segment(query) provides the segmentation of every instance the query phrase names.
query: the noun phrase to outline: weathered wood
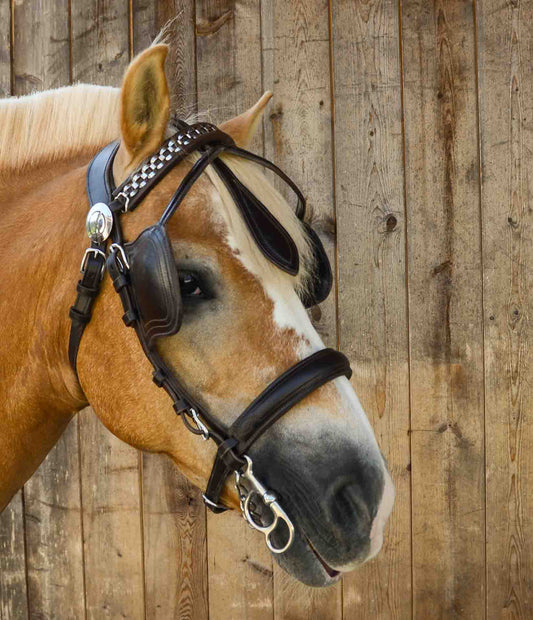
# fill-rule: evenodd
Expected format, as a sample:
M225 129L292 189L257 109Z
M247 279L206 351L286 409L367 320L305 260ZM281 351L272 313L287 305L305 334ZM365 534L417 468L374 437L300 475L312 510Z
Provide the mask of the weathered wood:
M174 618L200 620L208 617L207 574L207 548L205 510L201 494L178 471L175 464L161 456L144 454L143 459L143 485L145 566L146 578L146 617L164 620Z
M273 90L274 96L270 111L265 116L265 154L292 177L303 190L308 200L309 208L333 265L335 265L331 97L329 23L328 0L300 0L289 3L270 0L262 3L263 88ZM275 616L281 618L342 618L342 584L323 590L306 587L296 582L274 563L274 594ZM337 346L335 289L327 302L311 311L315 326L328 346Z
M34 475L26 484L24 490L24 508L29 609L31 617L81 617L84 612L83 563L81 541L81 532L78 443L77 438L77 421L74 420ZM67 0L56 2L41 0L37 2L15 2L13 16L14 46L13 50L14 94L23 95L31 92L67 85L70 80L69 14Z
M145 613L141 501L140 492L140 454L110 434L89 409L79 414L85 563L86 571L86 605L88 618L116 617L143 618ZM72 76L74 81L79 81L119 86L129 59L129 3L123 0L109 0L103 4L97 0L71 0L72 40Z
M533 427L528 419L533 406L533 328L529 319L533 294L532 198L533 134L531 130L533 79L533 68L531 62L533 2L498 3L490 0L477 3L479 59L479 98L482 176L483 252L486 392L487 617L492 618L532 618L533 609Z
M8 97L11 93L11 5L11 0L0 0L0 97Z
M0 515L0 620L7 620L18 619L23 620L29 618L26 569L25 561L24 521L23 508L23 491L21 490L14 497L4 511Z
M79 414L81 459L81 473L85 563L86 606L88 619L113 618L144 618L144 589L140 491L139 454L133 449L109 434L97 419L91 409L88 408Z
M77 420L74 419L40 467L24 487L28 585L31 616L42 618L82 618L84 614L84 585L78 444L77 437L78 429Z
M159 455L143 454L143 516L145 565L146 618L189 618L200 620L208 616L206 522L205 510L200 491L192 486L178 472L175 464ZM179 16L167 26L165 39L170 43L169 55L166 62L166 71L172 98L172 110L185 117L196 110L195 37L194 0L173 0L157 3L133 0L133 52L138 53L148 46L168 22Z
M10 503L0 515L0 619L5 620L15 617L15 609L21 619L28 618L26 568L24 530L23 504L23 491L21 490L14 497ZM11 0L0 0L0 96L5 97L11 95Z
M219 122L242 112L256 102L262 94L261 71L260 4L257 0L247 0L237 3L227 0L203 0L196 3L196 29L198 108L200 113L207 112L210 118ZM270 555L266 550L260 537L249 532L238 514L214 515L208 513L209 603L210 618L214 620L227 618L229 609L232 618L272 618L272 567ZM252 144L252 149L262 153L262 132L258 132Z
M13 72L14 81L13 94L22 95L35 91L62 86L69 83L69 43L68 0L22 0L13 3L14 29Z
M410 501L410 472L408 353L405 266L405 228L403 186L403 153L401 115L401 75L398 7L396 1L388 0L383 2L355 3L346 1L335 3L332 12L334 80L337 241L339 268L339 348L349 356L354 370L354 385L388 463L396 488L397 497L395 507L386 529L384 546L378 558L344 579L343 608L345 618L407 618L411 615Z
M421 618L452 617L478 618L484 615L484 561L485 527L483 412L483 345L476 95L474 18L472 2L410 0L402 3L406 163L405 168L407 215L412 446L412 522L414 615Z
M156 3L149 0L133 0L133 47L134 53L138 53L150 45L155 38L164 28L165 38L169 44L169 54L166 64L166 70L170 85L172 110L184 118L196 112L196 63L195 40L195 0L162 0Z
M244 111L256 102L263 93L261 77L260 4L259 0L246 0L236 3L231 0L197 0L196 8L197 89L199 111L218 121L225 120ZM251 145L252 150L262 151L263 137L259 131Z
M70 0L71 6L72 72L73 81L115 86L120 86L125 69L128 64L130 55L129 24L129 11L128 0Z

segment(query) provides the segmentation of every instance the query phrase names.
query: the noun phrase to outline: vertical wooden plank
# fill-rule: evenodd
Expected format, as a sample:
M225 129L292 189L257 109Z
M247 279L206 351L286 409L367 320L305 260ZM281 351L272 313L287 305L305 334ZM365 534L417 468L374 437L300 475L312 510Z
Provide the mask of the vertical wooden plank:
M0 0L0 90L0 97L8 97L11 93L11 4L10 0Z
M129 0L70 0L71 4L72 52L72 77L74 82L84 82L104 85L119 86L130 58L129 21Z
M100 423L90 409L79 414L85 563L86 609L88 618L120 617L143 618L145 614L141 511L139 453L110 434ZM72 80L119 86L129 59L129 0L71 0L72 42Z
M414 610L416 618L455 617L479 618L484 616L485 531L482 295L478 166L474 17L472 2L409 0L402 2L406 166L406 195L408 234L412 431L412 522Z
M155 3L150 0L133 0L133 48L135 55L149 46L165 26L166 39L170 45L169 54L166 64L166 69L171 95L171 110L184 118L196 112L196 65L195 42L195 0L161 0Z
M188 482L179 472L175 464L160 455L143 454L143 485L144 535L146 578L146 617L164 620L174 618L200 620L208 617L207 576L207 549L205 507L199 490Z
M36 91L58 87L69 83L69 43L68 0L20 0L14 3L14 45L13 54L14 94L23 95Z
M24 487L28 585L31 616L41 618L84 618L84 595L83 558L80 498L79 457L77 435L77 420L74 419L40 467Z
M192 486L178 471L175 464L159 455L143 454L142 460L145 567L146 618L188 618L199 620L208 616L207 580L207 550L205 509L199 490ZM166 23L179 15L169 28L167 37L170 47L166 70L172 97L172 109L183 117L196 110L196 78L194 0L174 0L156 3L133 0L133 51L138 53L148 46Z
M200 113L207 112L209 117L218 122L240 113L255 103L262 93L261 69L260 2L256 0L244 0L238 3L227 0L196 0L196 28L198 107ZM272 602L272 561L260 537L247 529L238 513L215 515L208 513L209 611L211 620L230 618L271 618L273 613ZM262 152L262 135L257 135L251 149Z
M79 460L77 436L77 422L73 421L38 470L24 487L24 509L27 556L28 597L31 616L82 617L84 612L83 563L81 539L79 472ZM14 4L14 45L13 54L14 94L21 95L36 91L67 85L70 79L69 18L68 1L39 0L38 2L22 1Z
M396 504L386 530L384 547L377 558L356 572L344 578L343 605L345 618L409 618L411 612L409 385L408 380L408 337L406 304L405 239L400 42L398 4L395 0L351 2L345 0L332 3L333 55L335 116L336 205L337 212L339 346L350 358L354 372L354 385L388 463L396 488Z
M292 177L304 191L316 230L320 235L333 265L335 261L333 187L332 120L330 63L329 9L327 0L300 0L289 3L269 0L262 3L263 85L274 92L272 107L265 117L265 154ZM342 587L340 583L328 589L309 588L297 582L274 564L274 594L275 618L342 618ZM335 289L326 303L312 309L313 322L327 345L337 347Z
M23 492L19 491L0 515L0 619L5 620L15 617L15 609L22 620L28 618L26 569L24 531L23 502ZM0 0L0 97L8 97L11 93L11 0Z
M504 3L484 0L477 3L479 62L479 94L482 183L486 403L487 565L487 617L492 618L531 618L533 614L533 427L527 420L533 406L533 380L533 328L530 317L533 294L532 197L533 135L531 122L533 118L533 67L531 62L533 6L532 1Z
M23 492L19 491L0 515L0 620L11 620L15 618L22 620L29 618L25 557L23 498Z
M137 451L110 435L89 408L80 413L81 472L83 511L87 618L144 618L144 590L140 492L139 487L139 457Z

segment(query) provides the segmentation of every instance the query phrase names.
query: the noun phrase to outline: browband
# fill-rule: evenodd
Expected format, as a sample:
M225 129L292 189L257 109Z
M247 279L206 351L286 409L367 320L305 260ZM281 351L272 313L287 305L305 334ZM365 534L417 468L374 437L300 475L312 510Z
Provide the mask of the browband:
M77 298L70 311L72 323L69 345L69 358L74 371L80 342L84 328L91 318L93 301L98 294L102 277L106 266L123 306L125 324L134 328L145 354L154 368L153 382L167 392L172 399L174 408L191 432L214 440L218 447L204 499L210 509L217 513L227 508L219 504L219 498L229 473L235 471L243 513L250 524L265 533L268 547L277 554L285 551L292 542L294 527L272 492L266 490L252 473L248 450L280 417L311 393L333 379L343 376L351 377L351 370L347 358L340 352L330 349L319 350L291 367L266 387L228 428L224 425L193 397L158 352L154 338L175 333L179 327L180 315L170 312L168 328L160 322L154 322L157 335L152 337L141 323L136 295L141 293L135 287L125 251L132 243L124 244L120 223L121 215L136 208L148 193L169 171L193 152L199 151L200 157L186 175L167 206L158 224L142 232L135 244L148 232L150 236L145 245L135 246L142 258L143 249L153 242L165 263L165 274L177 266L171 265L172 251L167 242L164 227L196 180L208 165L212 164L235 200L254 239L267 258L289 273L298 273L298 253L293 241L283 227L218 157L223 152L229 152L270 168L290 185L298 197L297 216L304 217L305 200L296 185L272 163L236 147L230 137L211 124L201 123L189 126L180 121L180 131L164 142L159 151L115 189L113 180L112 165L119 143L109 144L95 156L87 171L87 191L92 209L102 203L111 213L108 233L101 239L93 233L91 246L86 250L81 267L82 276L77 286ZM259 494L275 515L274 525L266 529L259 527L250 510L251 493ZM275 547L269 537L279 518L289 526L289 542L282 548ZM112 246L107 254L107 239L111 234ZM281 247L273 248L272 236Z

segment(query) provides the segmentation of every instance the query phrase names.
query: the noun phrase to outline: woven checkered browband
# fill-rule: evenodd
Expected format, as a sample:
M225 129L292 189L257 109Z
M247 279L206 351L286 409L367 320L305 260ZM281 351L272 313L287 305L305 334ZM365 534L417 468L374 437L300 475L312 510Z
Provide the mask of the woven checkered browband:
M154 185L158 182L174 167L192 153L209 144L223 144L231 147L234 143L228 135L222 132L214 125L210 123L197 123L184 130L179 131L165 141L157 152L147 160L120 185L113 193L113 198L122 203L124 211L133 211Z

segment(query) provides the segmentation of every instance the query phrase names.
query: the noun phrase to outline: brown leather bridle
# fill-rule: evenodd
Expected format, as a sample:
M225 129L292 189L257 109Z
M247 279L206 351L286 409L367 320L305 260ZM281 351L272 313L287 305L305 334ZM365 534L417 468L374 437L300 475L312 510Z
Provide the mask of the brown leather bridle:
M70 308L71 328L69 347L69 359L75 372L77 355L84 329L91 318L92 310L106 267L124 307L123 319L126 326L134 328L146 356L153 366L153 382L167 392L177 413L191 432L214 441L218 448L204 497L207 506L215 513L228 509L218 501L228 476L234 471L243 514L250 525L264 533L268 547L273 553L282 553L291 546L295 526L280 504L277 495L263 486L253 471L253 464L248 453L255 441L282 416L308 395L326 383L340 376L351 377L349 362L343 354L331 349L322 349L292 366L266 387L228 428L224 425L200 402L192 396L157 350L157 339L178 333L181 322L181 311L179 278L170 242L166 233L166 225L191 187L208 165L212 165L232 195L256 243L268 260L291 275L298 274L299 260L296 245L287 232L264 205L246 188L219 157L220 153L228 152L267 167L283 179L294 191L298 199L297 215L302 221L305 211L305 200L297 186L274 164L235 145L231 137L207 122L190 126L179 120L177 132L116 189L113 182L112 165L119 143L112 143L100 151L91 162L87 174L87 191L91 207L87 220L87 229L92 242L83 257L75 304ZM194 152L199 152L200 156L180 184L158 222L143 231L134 241L124 242L121 227L121 217L138 206L153 187L173 168ZM308 225L304 224L314 254L315 270L308 294L302 301L308 307L324 300L331 288L331 271L327 257L318 237ZM264 523L265 512L271 517Z

